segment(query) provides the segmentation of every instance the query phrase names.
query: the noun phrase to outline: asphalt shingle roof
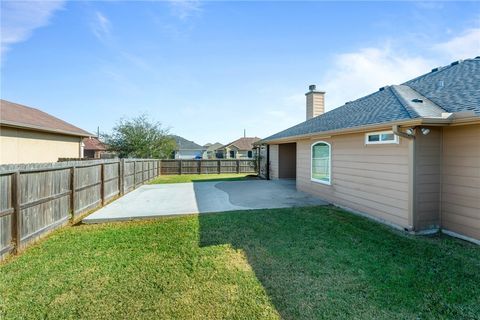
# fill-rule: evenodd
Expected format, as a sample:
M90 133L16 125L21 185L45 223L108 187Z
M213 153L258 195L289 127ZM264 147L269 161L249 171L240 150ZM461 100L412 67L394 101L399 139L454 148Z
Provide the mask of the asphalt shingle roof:
M175 135L170 136L175 140L177 146L177 150L202 150L205 148L192 141L190 141L182 137Z
M85 137L92 136L92 134L71 124L38 109L15 103L1 99L0 102L0 123L4 125L8 125L23 128L57 133Z
M268 141L295 136L340 129L412 119L423 117L439 117L442 111L446 112L473 111L480 116L480 56L449 65L406 82L399 86L388 86L378 91L337 108L268 137L262 141ZM415 95L425 102L416 106L410 102Z
M242 150L249 150L253 149L253 144L261 139L257 137L242 137L224 146L224 147L235 146L237 149Z

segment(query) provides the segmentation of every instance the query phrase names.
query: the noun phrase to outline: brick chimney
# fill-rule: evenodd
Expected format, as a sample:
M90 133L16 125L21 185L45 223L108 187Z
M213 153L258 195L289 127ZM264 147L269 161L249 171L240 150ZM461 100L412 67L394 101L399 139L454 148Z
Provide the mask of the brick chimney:
M309 92L306 93L306 119L308 120L324 113L324 98L325 92L316 90L316 85L310 85L309 88Z

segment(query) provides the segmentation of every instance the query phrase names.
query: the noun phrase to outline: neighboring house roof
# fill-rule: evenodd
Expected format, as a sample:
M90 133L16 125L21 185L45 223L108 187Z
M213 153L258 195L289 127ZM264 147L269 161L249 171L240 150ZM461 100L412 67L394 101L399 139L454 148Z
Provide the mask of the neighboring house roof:
M351 102L348 102L344 105L266 138L261 142L333 130L352 128L361 126L386 123L419 118L441 118L443 113L451 113L463 111L471 111L480 116L480 57L452 63L446 67L436 68L428 73L399 85L387 86L376 92Z
M44 131L76 136L85 137L92 136L92 134L73 125L40 110L15 103L0 99L0 124L20 128L24 128L32 130Z
M208 152L212 152L223 147L223 144L222 144L218 142L213 144L212 144L205 150Z
M208 143L202 146L206 149L210 147L211 146L213 145L210 143Z
M175 140L177 146L176 150L203 150L204 148L196 143L192 141L190 141L182 137L175 135L170 136Z
M84 146L84 150L102 151L106 151L107 150L105 145L95 137L91 137L87 138L84 138L83 140Z
M233 146L235 147L239 150L250 150L254 148L253 144L261 139L257 137L243 137L241 138L236 140L230 143L223 146L224 148L227 147Z

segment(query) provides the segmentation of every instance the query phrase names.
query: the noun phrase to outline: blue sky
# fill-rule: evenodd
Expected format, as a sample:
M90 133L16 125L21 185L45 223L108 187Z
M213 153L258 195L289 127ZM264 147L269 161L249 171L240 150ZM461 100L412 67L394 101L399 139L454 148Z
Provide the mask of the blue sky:
M18 2L2 1L1 86L1 99L37 107L93 133L99 125L101 131L108 132L121 117L133 117L145 112L175 133L202 144L219 141L225 143L242 136L245 128L248 136L264 137L305 120L305 92L310 83L326 91L326 109L330 110L388 84L400 83L440 65L480 55L480 2L303 2L245 1L241 2L201 1L124 1Z

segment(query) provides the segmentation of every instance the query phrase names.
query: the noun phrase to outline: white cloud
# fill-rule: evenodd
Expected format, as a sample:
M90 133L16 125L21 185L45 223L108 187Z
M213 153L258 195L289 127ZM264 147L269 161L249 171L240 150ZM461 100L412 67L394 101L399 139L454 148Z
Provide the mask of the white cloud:
M324 85L319 88L326 91L326 109L329 110L342 105L347 101L353 100L375 91L386 85L398 84L428 71L434 65L432 61L422 57L399 53L388 44L378 48L364 48L355 52L339 54L334 59L333 67L327 71L322 82Z
M199 0L169 0L170 6L171 4L172 14L177 17L181 20L185 20L201 12L201 4Z
M472 58L480 54L480 28L473 28L465 31L460 35L449 40L435 45L433 49L437 51L442 55L447 57L452 60L456 60L468 58Z
M105 15L98 11L96 11L94 17L92 21L91 26L92 31L94 34L100 41L105 42L109 40L111 34L111 30L112 26L110 21Z
M13 44L27 40L32 34L35 29L48 25L49 21L57 10L62 9L64 5L64 1L58 0L54 0L50 1L1 1L1 27L2 33L1 37L0 52L3 58L4 54Z
M362 48L352 52L337 54L333 59L332 67L327 70L320 84L320 89L327 91L325 102L327 111L342 105L347 101L354 100L371 93L386 85L399 84L429 71L435 67L445 65L460 59L472 58L480 54L480 28L471 28L443 42L425 44L424 48L415 48L415 54L408 50L408 46L403 43L393 41L377 47Z

